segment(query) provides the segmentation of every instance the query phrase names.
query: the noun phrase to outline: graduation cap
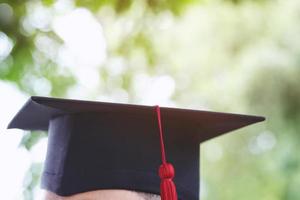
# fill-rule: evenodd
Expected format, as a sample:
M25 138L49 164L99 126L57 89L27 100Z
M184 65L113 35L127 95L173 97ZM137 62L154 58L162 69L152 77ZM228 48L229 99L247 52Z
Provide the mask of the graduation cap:
M230 131L264 120L264 117L183 109L152 106L98 102L42 97L35 96L30 98L9 124L8 128L17 128L27 130L39 130L48 131L48 147L44 170L42 176L42 188L62 196L67 196L83 192L104 189L124 189L159 194L162 189L162 199L169 200L177 199L176 190L178 195L178 199L193 200L199 200L199 181L200 177L199 170L199 144L205 141ZM172 163L176 171L175 178L172 166L166 162L166 153L168 162ZM159 175L156 171L161 164ZM174 197L164 197L169 194Z

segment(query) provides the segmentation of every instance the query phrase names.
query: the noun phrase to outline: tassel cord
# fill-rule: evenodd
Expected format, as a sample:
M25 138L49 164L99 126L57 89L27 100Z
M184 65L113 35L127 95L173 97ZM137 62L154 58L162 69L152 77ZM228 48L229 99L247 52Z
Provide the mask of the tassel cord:
M176 187L172 179L174 178L175 172L174 168L171 163L167 163L166 159L164 143L163 136L162 126L160 110L159 106L156 106L156 110L158 122L160 139L161 152L162 164L159 169L159 176L161 179L161 183L160 187L161 191L161 200L178 200L177 196Z

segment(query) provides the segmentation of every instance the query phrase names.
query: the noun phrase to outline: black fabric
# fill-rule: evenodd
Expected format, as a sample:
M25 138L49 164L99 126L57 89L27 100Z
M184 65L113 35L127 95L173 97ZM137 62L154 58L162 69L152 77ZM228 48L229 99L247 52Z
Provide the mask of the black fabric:
M9 128L19 128L29 130L48 130L49 137L46 161L42 179L42 187L59 195L66 196L78 193L100 189L128 189L159 194L160 179L156 173L161 162L157 121L154 107L148 106L133 105L59 99L42 97L32 97L9 124ZM257 122L264 120L262 117L190 110L170 108L161 108L162 119L167 160L174 165L176 172L174 181L177 187L179 199L197 200L199 196L199 143L229 131Z

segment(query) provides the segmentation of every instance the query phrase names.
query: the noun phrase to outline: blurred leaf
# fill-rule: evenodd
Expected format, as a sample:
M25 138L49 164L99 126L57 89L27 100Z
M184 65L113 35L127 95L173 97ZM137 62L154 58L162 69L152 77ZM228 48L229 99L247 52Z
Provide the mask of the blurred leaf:
M24 146L29 152L33 146L42 138L47 137L47 134L45 132L35 131L33 132L28 132L24 134L21 141L19 145L22 146Z
M182 0L178 1L174 0L147 0L148 7L155 12L162 12L160 11L168 10L172 11L175 15L179 15L184 11L186 7L197 2L197 3L201 3L203 1L201 0Z
M49 6L54 5L52 4L56 1L54 0L42 0L42 1L45 6Z
M129 9L132 3L132 0L105 0L101 1L89 0L77 0L76 2L75 0L76 6L81 7L85 7L94 12L97 12L101 7L106 6L110 6L114 8L117 13L121 13Z
M24 188L23 195L24 200L33 200L35 197L34 193L36 189L40 182L40 176L42 172L43 167L43 163L32 163L25 176L23 184Z

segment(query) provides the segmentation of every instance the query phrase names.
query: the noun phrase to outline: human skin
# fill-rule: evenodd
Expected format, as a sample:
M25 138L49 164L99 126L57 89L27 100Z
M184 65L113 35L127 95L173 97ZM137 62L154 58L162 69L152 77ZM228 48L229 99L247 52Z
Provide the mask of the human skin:
M113 189L109 190L100 190L82 193L66 197L59 196L51 192L47 191L45 192L45 196L44 200L146 200L146 198L142 195L136 192L127 190L122 190Z

